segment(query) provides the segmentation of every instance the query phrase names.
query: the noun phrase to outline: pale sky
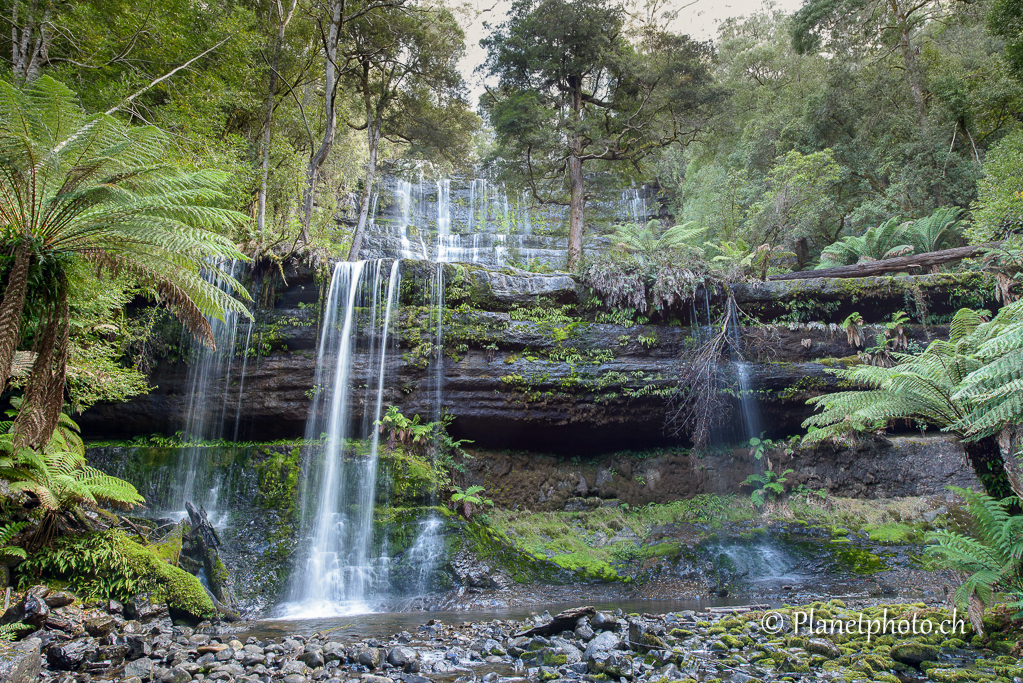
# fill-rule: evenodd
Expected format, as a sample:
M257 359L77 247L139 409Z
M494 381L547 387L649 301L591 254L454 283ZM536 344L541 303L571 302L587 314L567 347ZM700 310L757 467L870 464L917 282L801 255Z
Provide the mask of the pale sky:
M710 0L668 0L667 6L681 7L679 18L673 26L674 30L700 40L715 39L719 23L726 18L749 15L764 7L762 0L731 0L727 2ZM475 104L483 90L479 76L473 74L474 69L485 59L485 52L479 45L479 41L485 34L483 23L500 24L511 4L511 0L469 0L464 5L468 11L461 16L466 33L467 55L462 61L461 69L470 88L470 103ZM775 0L774 7L787 12L794 12L802 6L804 0Z

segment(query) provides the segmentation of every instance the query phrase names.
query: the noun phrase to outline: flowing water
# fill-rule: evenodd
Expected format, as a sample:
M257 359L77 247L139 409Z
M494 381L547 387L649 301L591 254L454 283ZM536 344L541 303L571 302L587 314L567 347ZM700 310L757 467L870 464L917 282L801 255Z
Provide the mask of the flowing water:
M381 418L391 327L395 318L401 262L392 260L385 280L385 260L336 263L327 297L317 354L313 402L305 435L310 442L326 435L317 459L307 458L302 497L302 533L309 537L306 561L295 572L288 602L280 607L281 617L305 619L363 613L376 609L386 593L389 558L375 549L372 535L379 439L374 423ZM355 381L353 360L361 345L368 348L373 389L365 405L361 436L369 436L367 452L359 452L350 439L355 435L353 385Z
M182 447L179 468L166 503L167 508L157 514L179 520L187 516L184 503L191 502L198 508L205 509L214 524L222 523L225 516L217 511L220 484L203 456L206 451L201 442L233 437L237 437L247 363L243 360L240 372L233 376L239 329L239 314L226 310L223 320L213 318L209 320L215 343L215 349L200 347L188 370L189 402L185 425L182 431L188 445ZM238 279L244 271L244 264L233 261L222 265L209 277L219 288L227 290L228 284L223 275ZM244 347L240 349L243 359L247 359L252 329L251 318L247 324ZM237 392L233 391L232 382L237 382Z

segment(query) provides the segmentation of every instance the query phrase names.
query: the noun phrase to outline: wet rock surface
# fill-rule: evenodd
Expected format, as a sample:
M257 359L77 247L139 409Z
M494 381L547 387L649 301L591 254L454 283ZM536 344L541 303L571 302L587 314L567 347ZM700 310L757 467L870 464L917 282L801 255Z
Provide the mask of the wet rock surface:
M118 680L134 683L186 683L196 681L395 683L446 681L495 683L624 679L631 682L698 681L885 681L1018 681L1023 674L1010 633L975 637L970 626L936 605L922 603L877 605L876 601L832 602L769 611L763 606L720 608L655 614L576 608L553 617L547 612L521 621L502 619L486 621L442 620L423 615L421 621L401 632L375 637L342 634L338 629L270 635L258 622L230 625L204 623L195 628L174 625L164 617L144 624L115 617L118 629L98 639L76 629L58 634L44 628L14 648L32 654L40 680ZM880 633L828 632L828 624L853 622L860 617L917 620L913 623L953 624L954 636L934 628L928 634ZM142 641L146 647L126 648L125 643Z
M575 280L566 274L536 274L512 269L488 270L477 266L445 264L446 281L463 294L449 301L449 309L470 302L469 312L451 312L443 326L446 350L443 366L444 410L455 417L454 434L480 444L547 451L595 453L676 443L664 430L665 414L679 356L700 334L686 324L621 325L587 322L537 323L522 318L522 309L582 302ZM239 354L228 376L238 378L245 365L245 390L224 413L225 434L237 434L239 439L263 440L302 437L311 403L318 329L318 291L311 272L291 272L274 309L260 311L248 362ZM779 322L786 303L804 297L813 281L737 285L734 289L742 304L761 307L755 316L766 324L748 329L751 389L757 392L764 428L774 437L795 433L811 411L805 399L841 387L836 377L825 371L857 355L837 322L846 314L829 313L834 322ZM184 425L189 403L187 363L159 362L152 376L153 392L123 404L93 406L78 419L89 438L123 438L156 433L173 434ZM399 352L389 359L386 403L399 406L405 414L434 414L434 387L426 368L408 359L433 331L422 329L416 317L425 316L424 282L432 279L437 264L406 260L403 278L411 284L401 301ZM864 312L873 324L884 319L870 314L878 305L860 306L857 298L882 295L902 300L907 291L920 291L933 300L958 283L947 278L925 276L827 282L829 296ZM905 325L908 342L921 346L948 335L944 326ZM367 353L356 353L351 380L358 385L367 383L372 372ZM361 394L352 401L356 420L365 408ZM862 330L867 340L883 328L869 325ZM235 385L210 388L235 397Z

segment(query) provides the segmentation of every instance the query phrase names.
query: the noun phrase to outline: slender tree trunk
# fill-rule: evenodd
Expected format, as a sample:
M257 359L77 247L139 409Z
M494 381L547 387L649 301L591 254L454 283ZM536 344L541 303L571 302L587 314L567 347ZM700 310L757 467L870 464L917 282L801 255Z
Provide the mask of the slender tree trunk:
M369 149L369 156L365 183L361 198L359 216L348 259L350 261L357 261L368 221L373 186L375 178L380 135L379 124L368 119L367 124L367 130Z
M48 60L48 51L53 37L49 26L50 16L50 7L46 8L38 24L34 23L38 8L38 0L32 0L26 8L23 17L19 17L20 2L15 0L11 10L12 68L16 80L28 83L35 80L43 63Z
M3 380L0 384L0 390L6 387L14 357L21 335L21 325L28 281L28 276L32 253L31 244L27 239L23 239L16 248L14 261L0 305L0 370L3 374Z
M581 156L582 150L582 138L577 134L571 141L572 147L568 162L570 189L570 221L568 255L568 269L573 272L579 265L581 260L584 223L584 187ZM573 108L577 124L580 123L582 104L582 94L581 85L577 79L573 79Z
M898 24L900 32L900 47L907 76L913 97L919 123L922 128L926 123L926 108L924 92L920 80L914 46L910 39L910 17L905 13L904 8L900 7L899 0L888 0L888 4Z
M66 282L62 281L58 285L57 300L51 303L45 323L38 332L35 347L37 354L24 393L24 402L13 424L14 444L16 449L26 446L37 448L46 445L56 428L63 403L69 345L69 311Z
M336 123L337 57L337 51L342 15L343 0L335 0L332 6L329 26L325 39L325 65L324 98L325 127L320 146L312 156L307 166L301 236L299 241L307 245L310 240L310 231L316 187L320 171L332 148L335 139Z
M271 129L274 110L275 93L277 88L280 59L286 29L292 17L297 5L297 0L293 0L286 15L283 11L283 7L279 1L276 5L279 19L274 47L263 128L263 144L261 166L261 183L258 195L257 218L257 234L261 236L265 228L266 208L270 160Z

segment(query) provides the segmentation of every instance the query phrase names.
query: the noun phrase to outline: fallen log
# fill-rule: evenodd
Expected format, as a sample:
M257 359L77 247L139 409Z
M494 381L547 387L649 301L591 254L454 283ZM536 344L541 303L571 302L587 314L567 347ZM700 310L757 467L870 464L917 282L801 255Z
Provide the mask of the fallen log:
M595 608L591 606L585 606L566 610L553 617L552 621L545 624L539 625L521 632L514 634L514 637L557 634L563 631L570 631L574 630L580 617L593 616L596 612Z
M907 270L913 268L923 268L972 257L987 249L999 246L1003 243L999 241L973 246L959 247L921 254L912 255L817 270L795 272L769 276L767 280L774 281L819 278L836 278L863 277Z

